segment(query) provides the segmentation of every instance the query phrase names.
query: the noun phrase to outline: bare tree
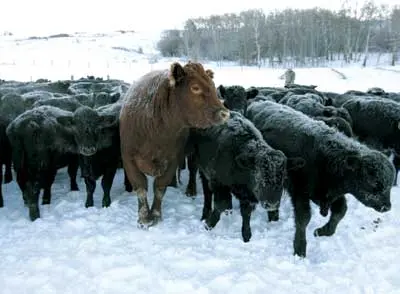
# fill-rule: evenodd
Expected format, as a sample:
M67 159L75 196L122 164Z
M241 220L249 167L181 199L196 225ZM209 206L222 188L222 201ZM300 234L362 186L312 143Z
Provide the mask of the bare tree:
M391 61L391 65L394 66L398 60L398 51L400 40L400 6L397 6L393 9L390 21L390 45L392 56Z
M373 1L369 0L360 7L351 0L343 0L342 9L337 12L319 8L309 9L289 9L271 12L267 15L260 9L247 10L238 14L230 13L186 20L184 29L179 34L169 35L175 40L175 44L181 43L180 52L193 59L200 58L217 61L236 61L243 65L255 65L259 67L267 61L272 68L277 65L281 67L323 66L328 62L336 60L343 60L347 62L359 62L366 67L371 52L391 53L393 65L397 62L400 43L400 8L396 7L389 11L388 7L377 7Z
M366 66L369 55L369 50L371 34L372 26L373 23L379 15L379 9L375 4L373 0L368 0L363 6L361 9L361 20L364 22L367 32L365 43L364 59L363 60L362 66L364 67Z

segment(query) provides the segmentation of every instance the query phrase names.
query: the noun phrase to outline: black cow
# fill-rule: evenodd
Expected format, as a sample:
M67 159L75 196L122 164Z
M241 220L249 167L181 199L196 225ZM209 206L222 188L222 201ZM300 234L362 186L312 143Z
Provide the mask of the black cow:
M11 182L13 178L12 177L12 153L10 144L8 138L6 134L6 129L9 123L9 120L4 118L5 117L0 116L0 207L4 206L2 191L2 183L6 184ZM5 168L4 178L3 175L3 164Z
M217 89L221 98L224 100L224 106L231 110L244 114L246 110L249 99L253 99L259 94L259 90L255 88L250 88L245 91L245 88L239 85L227 86L220 85ZM185 194L190 197L194 197L197 192L196 178L198 169L197 166L196 159L191 152L186 152L187 164L188 169L189 173L189 179L186 190ZM178 178L180 181L180 171L186 167L184 158L178 169Z
M384 154L378 151L371 149L355 140L329 127L324 123L313 119L287 106L271 102L259 102L249 105L247 112L247 116L261 132L265 140L274 148L281 150L289 157L299 156L305 159L306 163L303 169L288 171L288 189L294 208L296 227L294 241L294 254L301 256L306 256L306 229L311 217L310 200L319 205L321 214L325 216L331 211L329 222L314 231L315 236L330 236L334 234L338 224L345 214L347 209L345 193L351 193L363 204L374 209L379 212L385 212L391 209L390 193L395 174L394 166Z
M51 200L51 187L56 175L57 170L68 165L68 170L71 180L71 190L77 187L75 175L78 167L78 153L89 157L97 152L97 143L101 138L103 129L115 124L115 116L100 117L96 111L86 106L80 107L74 112L65 111L53 106L42 106L26 111L9 124L6 131L12 147L12 155L14 167L17 175L17 182L22 192L25 203L29 208L29 216L32 221L40 217L38 203L40 190L44 188L43 204L49 204Z
M110 193L114 178L117 170L121 165L122 162L120 149L119 128L119 115L121 107L121 104L111 104L96 109L98 112L101 119L110 120L110 117L114 116L114 123L107 126L109 127L101 129L101 140L98 141L96 153L90 156L79 155L80 159L81 174L85 181L87 193L87 197L85 205L87 207L93 206L93 196L96 186L96 180L102 175L102 181L103 195L102 206L107 207L111 204ZM125 176L125 185L130 185ZM127 190L132 188L126 188Z
M353 131L360 141L365 143L368 145L381 151L387 149L391 149L394 151L395 159L396 175L400 169L400 164L399 160L400 154L400 103L389 100L384 100L379 98L375 99L364 99L364 97L359 98L350 100L343 104L343 108L347 109L351 116L353 121ZM397 174L394 183L394 185L397 185Z
M351 126L352 122L351 117L347 110L343 108L338 108L331 106L325 106L324 103L325 103L323 98L319 96L314 94L309 93L304 95L292 95L288 97L285 104L291 107L296 110L300 111L309 116L314 117L320 116L327 117L340 117L346 120ZM282 101L279 103L283 104Z
M257 202L260 201L265 208L275 212L279 209L280 201L283 190L283 183L286 171L286 156L281 152L270 147L264 140L260 132L255 128L253 124L237 112L231 112L230 118L226 124L212 127L202 130L192 130L190 137L190 144L194 144L195 154L201 175L205 200L202 219L205 219L207 228L213 228L220 219L220 214L225 210L232 207L230 193L232 193L239 199L242 218L242 236L245 243L251 239L250 218ZM212 193L214 196L214 207L211 212Z
M246 91L245 88L239 85L225 86L221 85L216 89L219 91L220 95L224 101L224 105L229 109L244 114L247 106L247 100L253 98L257 96L259 91L254 88Z
M322 121L329 126L334 128L343 133L347 136L350 137L354 137L354 136L351 125L350 126L349 122L344 119L340 117L334 117L336 116L331 117L317 116L318 117L314 117L314 119Z
M69 96L64 96L66 97L58 98L53 98L41 100L36 101L32 106L32 108L35 108L40 106L47 105L57 107L63 109L63 110L72 111L72 112L76 110L80 107L83 106L76 98Z

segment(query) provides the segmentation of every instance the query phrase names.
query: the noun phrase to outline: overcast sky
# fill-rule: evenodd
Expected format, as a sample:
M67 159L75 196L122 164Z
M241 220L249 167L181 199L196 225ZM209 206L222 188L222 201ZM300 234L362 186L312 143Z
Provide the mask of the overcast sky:
M83 31L98 32L111 31L119 29L129 29L139 31L159 31L172 28L180 28L185 20L191 17L207 16L213 14L220 14L230 12L239 12L247 9L260 8L265 11L288 8L305 8L320 7L334 10L339 8L343 0L231 0L202 0L198 1L182 0L129 0L95 0L3 0L1 5L0 24L0 32L8 30L15 33L32 34L42 34ZM374 0L378 4L384 3L392 5L400 2L399 0ZM358 0L360 4L365 0ZM348 0L354 3L357 0Z

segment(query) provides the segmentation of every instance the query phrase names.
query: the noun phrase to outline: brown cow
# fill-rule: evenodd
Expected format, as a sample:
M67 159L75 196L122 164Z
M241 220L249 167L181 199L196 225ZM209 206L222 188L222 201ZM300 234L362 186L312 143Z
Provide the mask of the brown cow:
M132 85L125 95L120 117L120 129L121 149L123 164L129 179L138 198L138 221L139 227L144 228L156 224L162 217L161 211L162 199L168 186L173 178L178 166L184 155L184 149L189 132L189 127L204 128L225 122L229 118L230 114L217 97L216 89L212 78L214 73L210 70L205 71L202 64L189 62L182 67L179 63L173 63L169 70L149 72ZM145 174L155 177L154 184L154 196L153 203L150 210L147 199L148 184Z

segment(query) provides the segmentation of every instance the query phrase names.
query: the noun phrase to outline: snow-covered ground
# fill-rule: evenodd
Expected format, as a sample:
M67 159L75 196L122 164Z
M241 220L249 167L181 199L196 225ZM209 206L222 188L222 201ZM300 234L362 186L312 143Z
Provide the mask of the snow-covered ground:
M354 293L383 294L400 293L400 187L392 188L392 209L388 213L380 214L360 204L348 194L349 210L334 236L315 238L312 231L328 220L320 216L317 208L313 205L313 217L307 229L308 245L306 259L292 257L294 229L293 213L288 196L283 199L279 223L267 223L266 212L258 206L251 220L253 236L249 243L243 243L241 236L241 219L235 199L233 215L224 215L213 231L205 231L200 219L203 200L200 183L197 198L193 200L183 194L189 176L184 172L182 178L183 184L178 189L168 188L163 207L164 221L144 232L137 228L137 199L131 194L124 191L123 174L120 170L114 181L111 197L112 205L105 209L101 208L102 189L98 180L95 196L95 207L84 209L85 187L83 180L79 181L80 192L70 192L66 170L62 169L58 174L53 189L52 204L41 207L41 218L34 222L30 222L18 188L15 182L3 186L5 207L0 209L0 294L37 293L109 294L130 293L200 293L204 294L233 293ZM145 55L136 54L136 63L124 63L112 58L130 59L132 55L107 47L89 46L83 37L78 42L86 44L81 51L66 47L68 42L57 45L53 41L29 41L31 50L18 50L4 42L0 42L0 78L21 80L40 77L54 79L91 74L96 76L109 74L113 78L120 78L129 82L151 69L167 67L171 60L164 60L151 65L146 58L155 54L143 48ZM337 68L348 77L344 80L329 68L315 69L296 69L298 83L317 84L319 89L341 92L351 89L365 90L373 86L379 86L389 91L400 91L400 73L376 68L353 68ZM209 66L216 72L215 83L251 85L282 85L283 81L278 78L284 70ZM53 65L30 64L41 53L44 64L54 57ZM98 64L109 61L109 72ZM7 65L5 60L15 60L15 65ZM70 59L70 67L57 66L62 63L67 64ZM113 39L112 46L123 46ZM49 42L39 46L36 42ZM13 57L5 59L4 54ZM86 67L91 61L91 68Z

